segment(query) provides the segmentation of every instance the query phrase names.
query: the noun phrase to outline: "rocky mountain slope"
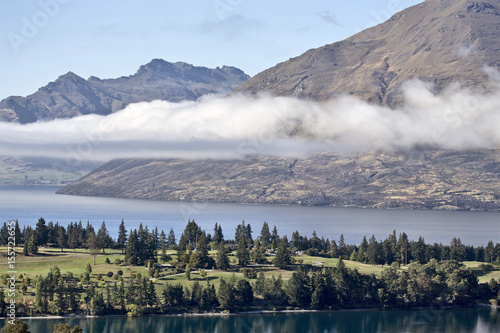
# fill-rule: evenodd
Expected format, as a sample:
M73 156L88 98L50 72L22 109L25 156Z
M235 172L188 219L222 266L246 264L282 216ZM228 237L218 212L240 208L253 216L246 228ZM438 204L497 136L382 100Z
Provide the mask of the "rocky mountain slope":
M488 89L488 75L485 71L485 66L500 69L500 1L496 0L472 1L468 0L429 0L406 9L396 14L386 22L361 32L345 40L310 50L300 56L279 64L259 74L242 84L236 91L254 93L265 91L281 96L294 96L317 100L327 100L340 94L351 94L374 103L389 105L395 107L402 104L401 85L408 80L415 78L434 83L437 91L452 82L458 82L466 86L479 90Z
M445 151L429 147L395 152L365 152L348 156L324 152L302 159L295 159L264 156L253 156L238 160L118 160L110 162L78 181L65 187L58 193L67 194L172 200L283 204L349 206L356 207L500 210L500 149L459 151ZM395 15L388 21L345 40L313 50L265 71L242 84L236 91L254 93L265 91L282 96L290 96L323 101L341 94L350 94L371 102L395 107L403 103L401 86L410 79L417 78L434 83L437 91L453 81L479 91L490 90L488 68L500 69L500 0L475 1L463 0L428 0Z
M171 159L167 160L143 159L115 160L97 169L88 175L60 190L60 194L165 200L312 205L391 208L459 209L500 210L500 150L453 152L415 149L407 152L374 152L345 156L328 153L319 153L309 158L297 159L261 156L238 160L187 160Z
M225 66L221 68L212 69L190 65L182 62L170 63L160 59L154 59L149 63L140 67L134 75L112 79L100 79L96 77L91 77L86 80L71 72L61 76L56 80L41 88L33 94L26 97L12 96L0 101L0 121L27 123L35 122L39 120L50 120L58 118L68 118L88 114L98 114L105 115L123 109L127 104L160 99L175 102L186 100L195 100L201 96L207 94L228 93L250 77L237 68Z

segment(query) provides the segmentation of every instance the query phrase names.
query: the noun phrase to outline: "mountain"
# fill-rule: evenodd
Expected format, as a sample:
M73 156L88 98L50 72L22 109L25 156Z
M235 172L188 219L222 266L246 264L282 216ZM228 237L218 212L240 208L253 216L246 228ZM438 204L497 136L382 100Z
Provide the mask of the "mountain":
M500 210L500 150L489 150L454 152L415 149L410 151L393 153L381 152L370 152L347 156L329 153L318 153L309 158L299 159L258 156L237 160L180 160L132 159L111 161L83 178L64 187L57 193L76 195L167 200L308 205L325 205L353 207L447 209Z
M360 207L500 210L500 148L460 151L447 151L427 147L395 152L373 151L348 156L325 152L301 159L260 156L252 156L238 160L152 160L136 159L111 161L80 180L65 187L59 193L64 194L172 200L279 204L324 205ZM237 92L257 93L265 91L282 96L297 96L301 98L323 101L341 94L351 94L371 102L394 107L403 103L401 88L404 82L416 78L434 83L436 92L455 81L476 91L490 90L487 67L500 68L500 1L428 0L423 3L404 10L385 22L342 41L309 51L298 57L277 65L248 80L236 89Z
M86 80L71 72L61 76L56 80L41 88L33 94L26 97L12 96L0 101L0 121L27 123L35 122L39 120L50 120L58 118L68 118L88 114L98 114L105 115L123 109L127 104L159 99L175 102L186 100L195 100L205 94L228 93L250 77L237 68L225 66L221 68L212 69L190 65L182 62L170 63L160 59L153 59L150 63L141 66L135 75L113 79L100 79L96 77L91 77Z
M428 0L422 3L406 9L396 14L384 23L363 31L345 40L307 51L303 54L266 70L243 83L236 91L254 93L265 91L281 96L292 96L323 101L330 99L340 94L350 94L371 102L396 107L402 104L401 84L415 78L434 83L437 92L452 82L458 82L466 86L479 90L488 89L488 75L485 71L485 66L500 69L500 1L496 0L472 1L468 0Z

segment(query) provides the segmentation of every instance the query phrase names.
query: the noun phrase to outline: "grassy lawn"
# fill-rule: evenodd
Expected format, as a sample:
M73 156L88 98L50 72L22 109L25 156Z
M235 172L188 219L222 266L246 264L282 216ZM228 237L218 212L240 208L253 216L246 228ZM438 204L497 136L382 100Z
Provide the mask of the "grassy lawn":
M479 283L485 283L489 281L493 278L493 279L498 280L500 279L500 270L498 267L494 267L494 270L486 270L483 268L484 263L473 261L469 262L464 262L464 264L468 267L469 267L477 273L478 277Z

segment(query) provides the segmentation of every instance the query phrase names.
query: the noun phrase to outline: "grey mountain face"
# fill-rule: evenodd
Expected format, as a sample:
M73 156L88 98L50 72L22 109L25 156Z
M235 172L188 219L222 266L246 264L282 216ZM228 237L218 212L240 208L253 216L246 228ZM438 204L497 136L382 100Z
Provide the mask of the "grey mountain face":
M488 76L484 71L486 65L500 70L500 0L473 1L467 0L428 0L422 3L399 12L386 22L341 41L308 51L300 56L279 64L257 75L240 86L236 91L255 93L262 91L267 91L280 96L297 96L303 98L319 100L328 100L340 94L350 94L374 103L396 106L402 105L401 84L410 79L416 78L434 83L438 91L451 82L458 82L466 86L479 90L488 89Z
M100 114L105 115L123 109L127 104L146 101L161 100L176 102L184 100L195 100L201 96L207 94L228 93L250 77L237 68L225 66L221 68L211 69L203 67L197 67L184 63L170 63L160 59L154 59L149 63L140 67L136 74L115 79L100 79L96 77L91 77L86 80L71 72L61 76L55 81L40 89L35 93L26 97L12 96L0 101L0 121L30 123L39 120L49 120L59 118L69 118L86 114Z

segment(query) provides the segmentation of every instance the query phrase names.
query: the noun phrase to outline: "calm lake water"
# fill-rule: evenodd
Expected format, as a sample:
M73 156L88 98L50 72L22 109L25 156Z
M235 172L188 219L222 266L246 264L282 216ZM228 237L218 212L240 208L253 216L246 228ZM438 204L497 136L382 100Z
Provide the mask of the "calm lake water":
M227 204L154 201L144 200L88 197L60 195L54 194L61 187L25 186L0 186L0 223L17 218L21 225L35 225L38 217L44 217L47 222L51 221L66 225L71 221L91 222L97 230L104 219L111 236L116 237L119 224L123 218L128 230L138 227L141 222L151 229L157 227L168 232L172 227L178 239L189 218L193 219L205 230L212 233L215 222L221 223L226 238L233 238L236 225L244 221L252 225L254 236L258 235L264 221L268 222L271 228L276 225L280 235L286 234L290 237L295 230L309 237L315 229L319 237L338 240L342 232L347 243L359 244L365 234L368 238L373 234L379 239L383 239L395 229L399 232L406 232L410 238L417 240L419 236L423 236L426 242L449 244L453 237L460 237L463 243L470 245L486 245L489 240L500 242L500 212L433 211L429 210L392 210L316 207Z
M227 333L232 332L247 333L367 333L500 333L500 311L485 309L458 309L453 310L392 311L372 311L292 314L265 315L211 316L148 317L142 318L106 318L63 320L25 320L30 326L32 332L52 332L54 323L64 322L72 326L77 325L86 333L121 333L125 332L188 333L202 332L207 333ZM0 326L4 325L3 321Z

